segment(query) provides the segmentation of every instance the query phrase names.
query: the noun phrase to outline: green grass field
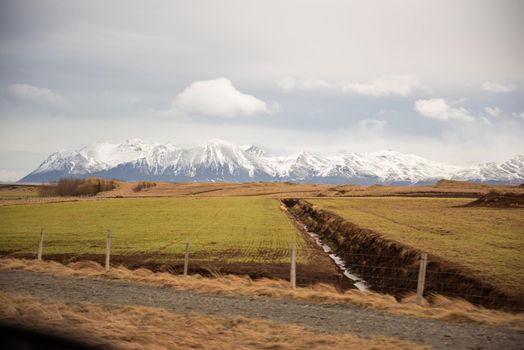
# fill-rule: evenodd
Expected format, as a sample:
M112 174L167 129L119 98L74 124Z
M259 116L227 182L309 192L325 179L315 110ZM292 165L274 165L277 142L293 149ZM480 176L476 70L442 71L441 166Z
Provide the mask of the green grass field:
M33 198L38 196L38 192L34 191L0 191L0 199L16 199Z
M524 210L512 209L456 207L471 202L471 199L439 198L409 198L393 197L367 198L319 199L308 199L311 203L334 212L359 226L375 230L388 238L422 250L469 268L477 274L518 291L524 292Z
M237 197L222 198L172 198L116 199L25 205L0 206L0 252L35 253L41 225L45 231L45 243L44 254L72 253L77 254L100 254L105 252L105 236L108 229L112 229L112 254L126 255L139 253L154 254L182 254L186 238L190 240L192 257L205 257L209 259L225 259L229 262L288 262L290 242L294 239L299 247L304 245L302 238L291 222L280 209L278 200L269 198ZM303 262L306 256L299 253L298 261Z

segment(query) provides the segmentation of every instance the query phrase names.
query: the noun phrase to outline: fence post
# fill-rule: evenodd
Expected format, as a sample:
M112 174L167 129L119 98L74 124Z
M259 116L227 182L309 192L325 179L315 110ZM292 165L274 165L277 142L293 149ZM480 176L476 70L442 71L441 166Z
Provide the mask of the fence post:
M185 246L185 250L184 267L184 276L186 276L188 275L188 271L189 255L189 240L186 240Z
M417 305L421 305L421 303L423 296L425 281L427 262L427 254L422 252L421 257L418 279L417 291L416 302Z
M296 243L294 240L291 244L291 263L290 280L292 288L295 289L296 287Z
M106 242L106 247L105 266L105 270L108 271L109 271L110 267L110 252L111 234L111 230L109 230L107 231Z
M41 229L39 243L38 252L37 254L37 258L40 262L42 259L43 248L44 234L44 228L42 227Z

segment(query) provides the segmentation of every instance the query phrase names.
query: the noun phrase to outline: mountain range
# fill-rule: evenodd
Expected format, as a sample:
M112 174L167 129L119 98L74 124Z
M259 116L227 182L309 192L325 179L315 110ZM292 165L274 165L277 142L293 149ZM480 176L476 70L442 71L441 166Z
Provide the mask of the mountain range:
M201 146L185 148L169 144L147 143L139 139L131 139L121 144L99 143L87 146L78 150L53 153L35 170L23 178L18 182L44 182L55 181L62 177L89 177L94 176L132 181L144 180L186 182L226 181L235 182L280 181L308 183L359 184L389 184L393 185L433 183L441 179L459 180L492 183L524 183L524 155L519 155L503 163L488 163L470 167L461 167L433 161L414 155L387 150L367 153L341 152L328 155L306 152L283 156L272 155L262 147L254 145L240 146L220 140L212 140Z

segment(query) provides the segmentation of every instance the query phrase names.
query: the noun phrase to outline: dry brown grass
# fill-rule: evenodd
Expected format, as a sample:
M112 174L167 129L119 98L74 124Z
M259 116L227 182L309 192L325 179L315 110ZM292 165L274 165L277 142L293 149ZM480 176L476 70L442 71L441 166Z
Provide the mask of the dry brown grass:
M185 277L164 273L155 273L146 269L130 270L121 266L112 268L108 273L100 264L90 261L84 261L72 263L65 265L55 262L39 262L35 260L11 259L0 259L0 269L18 269L48 273L64 276L116 279L149 284L164 287L172 287L181 290L228 295L239 295L260 296L278 298L288 298L326 304L348 303L363 307L381 310L403 315L429 318L455 322L473 322L487 325L508 327L516 329L524 330L524 313L514 314L475 306L461 299L444 297L439 295L433 298L431 305L425 300L423 306L416 305L414 301L414 295L409 295L399 302L389 295L351 290L341 293L337 291L335 287L327 284L318 284L308 288L291 289L288 281L267 279L253 280L247 277L230 275L207 278L198 275Z
M468 194L472 196L479 196L487 193L491 190L519 193L524 193L524 187L505 185L491 185L452 181L442 181L434 185L424 186L389 186L373 185L369 186L318 184L268 183L187 183L156 182L156 186L150 188L146 191L135 192L133 189L137 186L137 182L127 182L115 181L116 188L112 190L98 193L95 198L134 197L176 197L191 196L216 197L239 196L260 196L278 198L344 197L365 196L402 196L407 195L440 196L444 194L452 197L456 195L461 196ZM7 205L33 203L40 203L40 202L24 198L16 200L0 200L0 205ZM64 201L51 196L52 201ZM87 200L89 197L81 197L81 200Z
M0 293L0 319L8 322L42 328L67 335L75 334L89 344L96 345L108 345L124 349L265 349L346 349L350 348L367 349L427 349L428 347L392 338L381 337L364 339L350 334L315 332L293 325L276 324L271 322L241 317L221 317L197 314L181 315L157 308L129 306L109 309L96 304L84 303L77 305L67 305L58 301L40 301L29 296L23 296L4 293Z
M139 192L145 189L147 190L148 189L157 185L156 182L144 181L140 181L133 187L133 191L135 192Z
M325 190L331 186L327 185L305 184L273 183L225 183L221 182L207 183L178 183L156 182L156 186L150 188L146 191L135 192L133 189L139 184L122 182L117 189L97 195L100 197L113 197L117 196L130 197L157 196L155 197L176 196L202 196L207 197L240 196L266 196L279 198L289 196L313 196L320 192Z
M303 184L281 183L175 183L157 182L156 186L143 193L132 191L137 183L119 183L119 187L112 191L100 193L98 197L110 197L121 196L125 197L146 196L203 196L207 197L238 196L264 196L277 198L294 197L298 198L324 196L330 197L335 196L378 196L401 195L437 195L446 193L450 195L468 193L472 195L487 193L491 190L508 191L524 193L524 189L508 185L490 185L451 181L442 181L434 185L426 186L382 186L376 185L368 186L346 185L337 186L328 184Z

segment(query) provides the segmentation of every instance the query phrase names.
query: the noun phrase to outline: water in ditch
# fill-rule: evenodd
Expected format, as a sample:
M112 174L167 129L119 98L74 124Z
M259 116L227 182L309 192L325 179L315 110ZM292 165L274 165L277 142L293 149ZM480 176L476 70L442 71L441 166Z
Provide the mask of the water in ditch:
M343 275L353 281L353 285L358 289L362 291L368 291L368 284L362 279L356 275L351 273L349 269L345 265L344 261L340 257L336 255L328 245L323 243L319 235L309 230L307 226L295 218L303 227L305 232L314 239L316 243L319 247L323 249L343 273Z

